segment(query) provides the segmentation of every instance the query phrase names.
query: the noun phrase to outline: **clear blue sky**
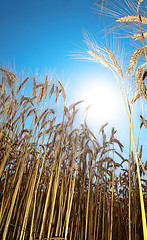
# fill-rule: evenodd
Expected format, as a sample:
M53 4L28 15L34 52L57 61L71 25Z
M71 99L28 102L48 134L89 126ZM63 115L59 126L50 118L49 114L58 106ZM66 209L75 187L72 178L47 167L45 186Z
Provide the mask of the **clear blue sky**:
M50 70L55 70L56 73L65 87L67 92L67 105L79 100L84 97L84 92L92 86L97 87L102 82L119 91L118 85L111 72L99 64L83 61L74 60L69 55L72 53L84 52L87 48L83 40L84 40L83 32L86 31L96 39L97 43L104 46L110 41L109 37L105 38L105 33L104 28L106 24L106 19L98 16L100 15L93 9L96 9L95 3L98 1L94 0L6 0L4 1L0 0L0 26L1 34L0 41L0 65L15 68L19 72L23 71L27 72L32 71L34 75L36 71L41 74ZM119 107L120 111L118 111L115 118L110 123L111 128L114 124L118 132L118 138L120 137L128 145L128 128L126 124L127 120L121 97L118 96ZM93 130L98 132L100 126L95 123L90 122L89 125ZM111 23L116 21L110 17L107 20L111 29ZM137 119L142 111L137 109ZM119 56L119 53L116 45L116 52ZM119 49L122 50L122 46L121 43Z
M72 62L67 56L69 52L82 46L83 37L82 32L83 29L89 30L92 34L97 31L98 17L91 8L94 6L95 0L55 0L12 0L6 0L4 1L0 1L0 18L1 36L0 43L1 61L7 64L9 60L12 65L15 61L16 68L31 68L34 72L35 68L39 71L44 71L45 69L56 68L58 72L66 69L71 67ZM80 45L77 48L76 45Z

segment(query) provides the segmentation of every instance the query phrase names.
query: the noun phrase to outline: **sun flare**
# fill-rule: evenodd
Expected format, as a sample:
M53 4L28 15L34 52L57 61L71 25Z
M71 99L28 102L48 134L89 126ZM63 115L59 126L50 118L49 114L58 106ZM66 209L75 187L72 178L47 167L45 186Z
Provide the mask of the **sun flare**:
M106 85L102 84L104 85L100 85L94 86L85 90L83 98L84 100L84 108L87 109L87 118L91 121L96 121L101 122L112 121L118 111L118 96L116 90L110 86Z

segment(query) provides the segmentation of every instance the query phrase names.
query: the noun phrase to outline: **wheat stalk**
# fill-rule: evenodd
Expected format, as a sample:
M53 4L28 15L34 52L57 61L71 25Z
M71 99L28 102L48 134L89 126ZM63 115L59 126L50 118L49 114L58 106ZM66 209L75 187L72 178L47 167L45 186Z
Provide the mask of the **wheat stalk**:
M138 17L139 16L126 16L124 17L119 18L115 21L120 22L139 22ZM147 24L147 18L146 17L142 17L141 15L140 19L141 23L146 24Z

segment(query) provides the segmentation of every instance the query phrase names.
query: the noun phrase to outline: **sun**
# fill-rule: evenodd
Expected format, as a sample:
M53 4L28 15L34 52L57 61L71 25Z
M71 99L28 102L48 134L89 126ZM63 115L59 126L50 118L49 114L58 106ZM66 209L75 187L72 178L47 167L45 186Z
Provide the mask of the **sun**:
M84 90L83 95L84 102L83 107L86 111L85 112L87 115L87 119L91 121L96 121L102 123L103 123L107 121L111 122L115 117L119 110L118 97L117 90L116 92L115 88L107 84L99 84L88 88Z

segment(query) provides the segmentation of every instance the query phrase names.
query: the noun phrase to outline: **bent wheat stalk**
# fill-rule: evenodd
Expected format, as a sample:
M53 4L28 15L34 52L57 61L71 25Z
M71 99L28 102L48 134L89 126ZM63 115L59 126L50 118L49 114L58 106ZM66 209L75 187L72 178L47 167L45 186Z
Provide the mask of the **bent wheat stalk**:
M91 52L93 51L88 51L88 53L98 60L104 65L112 71L116 78L119 84L120 89L122 94L125 106L127 113L128 119L129 121L132 138L133 143L135 152L136 163L137 167L137 171L139 187L140 197L141 210L142 216L143 232L144 236L144 240L147 240L147 230L146 219L144 202L143 197L141 182L140 172L139 168L138 155L135 138L134 128L132 119L133 105L130 107L128 100L128 96L126 100L124 94L124 93L119 79L110 65L107 61L95 53ZM106 49L115 67L123 82L123 84L126 95L127 97L127 93L125 85L123 80L123 76L119 66L114 56L108 48ZM128 102L128 106L127 104Z

